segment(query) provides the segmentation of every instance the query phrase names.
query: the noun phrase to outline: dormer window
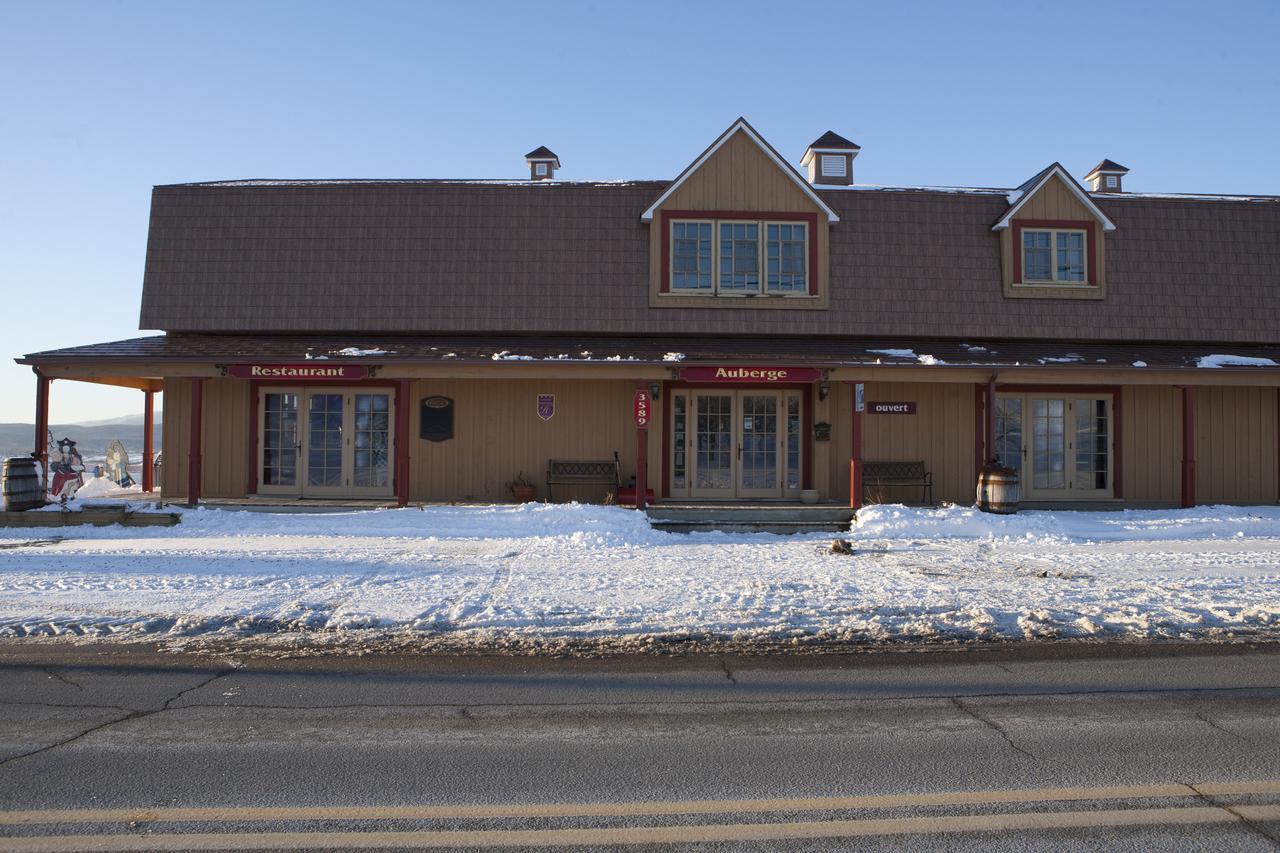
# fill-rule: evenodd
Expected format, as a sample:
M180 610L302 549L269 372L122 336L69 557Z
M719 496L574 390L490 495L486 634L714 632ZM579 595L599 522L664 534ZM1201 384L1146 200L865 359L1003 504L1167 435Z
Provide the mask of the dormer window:
M719 220L670 220L669 293L720 296L810 296L810 238L808 222L740 219Z
M1022 283L1053 284L1082 284L1086 282L1086 232L1082 230L1044 230L1022 229Z
M548 164L545 162L538 162L534 164L534 175L540 177L544 177L548 175Z
M1114 189L1119 187L1119 178L1115 175L1107 175L1105 178L1105 184L1107 188Z
M847 155L839 154L823 154L820 159L821 161L821 169L823 177L840 177L842 178L847 176Z

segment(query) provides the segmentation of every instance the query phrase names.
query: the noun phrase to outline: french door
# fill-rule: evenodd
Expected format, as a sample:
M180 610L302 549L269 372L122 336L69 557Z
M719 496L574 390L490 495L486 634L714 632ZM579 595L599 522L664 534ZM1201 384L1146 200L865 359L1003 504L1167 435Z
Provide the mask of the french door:
M717 390L713 391L676 391L671 396L671 432L670 485L672 497L723 499L798 497L801 486L802 447L800 391Z
M365 496L390 496L395 492L390 468L394 439L394 400L391 391L317 388L264 388L259 391L259 427L258 489L260 493L326 497Z
M997 461L1020 472L1022 493L1026 498L1053 500L1108 499L1114 496L1113 475L1114 443L1111 395L997 395L995 411Z

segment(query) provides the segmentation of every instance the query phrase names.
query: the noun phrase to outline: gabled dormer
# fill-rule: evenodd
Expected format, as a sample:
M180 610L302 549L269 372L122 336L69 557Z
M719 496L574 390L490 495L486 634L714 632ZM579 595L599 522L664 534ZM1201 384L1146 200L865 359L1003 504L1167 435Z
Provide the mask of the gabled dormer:
M685 169L640 217L650 228L650 307L699 308L826 308L828 299L828 228L840 219L802 175L773 149L745 119L739 118Z
M1116 227L1084 190L1059 163L1053 163L1008 194L1010 207L992 227L1000 236L1004 295L1008 297L1100 299L1105 297L1105 235Z

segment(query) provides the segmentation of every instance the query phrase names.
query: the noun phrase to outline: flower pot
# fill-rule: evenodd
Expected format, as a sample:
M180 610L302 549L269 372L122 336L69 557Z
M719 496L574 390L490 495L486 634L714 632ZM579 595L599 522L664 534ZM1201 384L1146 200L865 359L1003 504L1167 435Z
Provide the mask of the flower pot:
M535 500L536 492L536 487L529 485L511 485L512 495L516 502L523 503L531 502Z
M819 492L815 489L805 489L800 492L800 501L805 504L817 504L819 497Z

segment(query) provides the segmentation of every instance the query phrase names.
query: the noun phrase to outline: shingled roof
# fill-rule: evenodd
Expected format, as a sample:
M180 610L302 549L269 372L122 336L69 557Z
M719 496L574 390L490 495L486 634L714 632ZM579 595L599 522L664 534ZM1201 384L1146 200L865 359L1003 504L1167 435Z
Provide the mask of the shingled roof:
M668 181L604 183L417 181L239 182L154 188L141 317L141 328L199 332L493 333L631 335L766 335L1280 343L1280 200L1269 198L1220 199L1091 196L1117 228L1107 235L1108 292L1105 300L1006 300L1001 291L999 237L989 229L1010 207L1006 196L986 191L816 189L841 221L830 230L829 311L649 308L649 228L639 216L669 185Z
M809 149L851 150L860 151L860 146L841 136L829 130L812 143L810 144Z

